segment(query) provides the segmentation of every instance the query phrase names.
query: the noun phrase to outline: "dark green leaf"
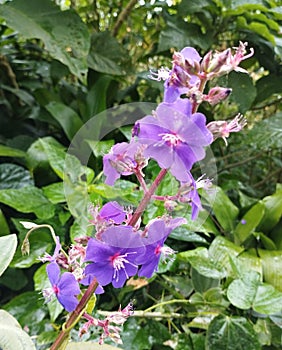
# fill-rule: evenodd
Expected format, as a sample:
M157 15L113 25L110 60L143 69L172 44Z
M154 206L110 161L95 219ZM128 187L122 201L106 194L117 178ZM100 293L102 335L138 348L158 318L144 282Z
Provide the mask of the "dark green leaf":
M0 189L5 189L12 188L17 189L22 187L34 185L34 182L29 171L18 165L10 163L4 163L0 164Z
M24 273L23 270L19 269L12 268L8 268L1 277L0 280L0 284L1 284L9 288L14 291L17 291L21 289L28 283L28 279Z
M245 318L241 317L218 316L211 321L207 332L206 345L206 350L240 350L244 349L253 350L257 350L261 349L257 336L251 324Z
M71 141L72 139L82 126L83 122L75 111L69 107L63 104L58 102L53 101L48 103L45 107L48 111L57 121L60 124L69 140Z
M3 212L0 208L0 226L1 230L0 232L0 236L8 235L10 233L10 229Z
M266 232L270 232L271 229L278 223L282 216L282 188L278 187L275 193L269 196L265 197L262 201L265 207L265 212L263 217L259 225L259 230L260 230L266 233Z
M26 38L36 38L41 39L44 43L47 51L55 58L64 64L68 66L71 72L82 80L84 80L87 69L86 60L90 44L89 34L87 28L78 15L73 10L61 11L59 7L47 0L40 0L40 7L37 0L30 0L27 2L19 0L14 0L1 6L0 10L0 14L6 21L9 27L13 28Z

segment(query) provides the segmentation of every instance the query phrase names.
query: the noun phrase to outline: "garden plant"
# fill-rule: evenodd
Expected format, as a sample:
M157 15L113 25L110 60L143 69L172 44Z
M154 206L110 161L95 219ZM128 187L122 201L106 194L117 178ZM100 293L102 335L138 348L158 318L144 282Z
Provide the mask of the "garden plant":
M0 78L1 108L0 181L0 348L7 350L111 349L150 350L174 349L179 350L280 349L282 345L282 224L281 146L282 126L281 102L282 2L270 0L236 1L213 0L191 1L113 1L84 0L62 1L10 0L0 4L1 33Z

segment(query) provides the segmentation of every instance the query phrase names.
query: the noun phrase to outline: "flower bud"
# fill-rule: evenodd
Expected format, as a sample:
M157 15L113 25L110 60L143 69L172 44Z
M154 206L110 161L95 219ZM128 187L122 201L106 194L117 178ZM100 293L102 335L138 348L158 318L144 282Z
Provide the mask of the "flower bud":
M215 105L224 100L229 96L232 91L233 90L229 88L215 87L211 89L208 94L203 96L203 100L208 102L209 104L214 105Z

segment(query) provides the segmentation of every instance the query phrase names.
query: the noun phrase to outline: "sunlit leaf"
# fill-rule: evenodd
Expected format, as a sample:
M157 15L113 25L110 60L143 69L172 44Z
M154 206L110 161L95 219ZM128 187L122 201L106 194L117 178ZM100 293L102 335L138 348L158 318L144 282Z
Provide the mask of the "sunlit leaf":
M17 244L17 236L14 234L10 234L12 235L8 235L0 237L0 277L9 265L12 260L16 250Z

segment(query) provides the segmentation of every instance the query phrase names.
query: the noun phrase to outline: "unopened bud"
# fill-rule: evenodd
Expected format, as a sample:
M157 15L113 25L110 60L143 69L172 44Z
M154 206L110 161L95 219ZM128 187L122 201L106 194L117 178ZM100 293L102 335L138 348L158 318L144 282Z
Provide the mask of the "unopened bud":
M208 95L203 96L203 100L208 102L209 104L214 105L215 105L224 100L229 96L232 91L233 90L229 88L215 87L209 91Z
M220 53L216 53L211 61L207 70L208 73L217 73L227 62L228 58L229 58L231 53L231 49L229 47L228 49Z
M209 66L211 61L212 55L212 51L209 51L203 58L201 64L201 68L203 72L207 72Z

